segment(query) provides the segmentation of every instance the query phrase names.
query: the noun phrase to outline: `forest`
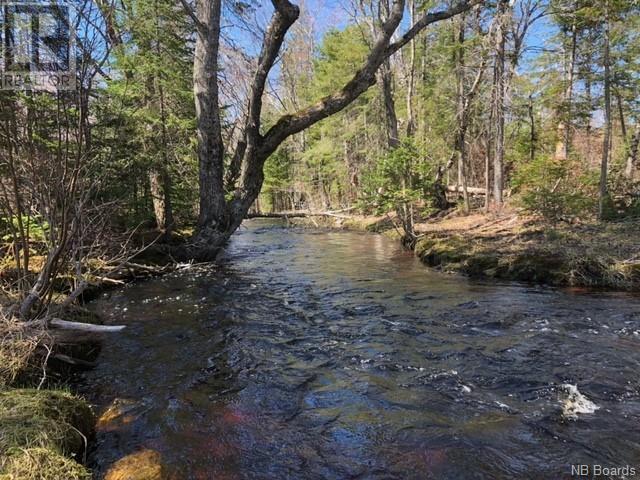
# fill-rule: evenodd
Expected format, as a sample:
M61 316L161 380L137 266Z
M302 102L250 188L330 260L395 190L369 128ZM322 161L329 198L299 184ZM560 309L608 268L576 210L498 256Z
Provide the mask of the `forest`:
M351 418L317 456L291 449L302 470L256 447L270 462L244 465L246 445L190 438L163 447L135 443L130 434L127 447L109 447L112 432L129 423L153 430L132 391L100 393L100 369L119 369L142 319L163 319L159 307L203 289L202 304L213 299L251 319L276 296L286 299L262 315L334 318L298 290L307 280L358 289L359 274L377 281L392 269L405 300L397 303L364 290L340 304L315 284L310 288L335 310L358 304L339 318L352 318L359 311L401 311L393 318L418 318L423 336L439 335L423 325L410 303L432 295L441 281L452 312L459 312L449 326L493 295L513 298L514 307L488 308L487 315L510 315L491 324L520 328L513 315L557 321L564 336L529 345L531 359L536 352L565 345L569 351L580 335L558 320L573 301L563 295L584 295L586 326L580 331L605 331L596 318L621 324L599 360L584 359L618 373L637 361L637 296L640 287L640 4L634 0L38 0L0 2L0 480L105 478L106 480L180 478L558 478L573 473L571 464L597 463L631 468L638 452L632 437L620 439L619 453L600 458L601 432L589 429L589 449L576 443L560 467L540 443L531 447L542 454L521 472L514 456L501 471L502 459L487 460L485 473L473 476L452 445L420 448L398 433L390 443L405 453L378 451L371 458L393 459L369 472L369 454L349 450L373 442ZM512 373L550 404L561 398L563 422L597 413L608 392L632 402L625 415L640 415L637 381L628 377L592 385L578 374L524 380L529 368ZM246 346L224 346L224 368L202 352L204 362L214 378L227 370L244 379L235 355L263 352L246 324ZM456 395L481 389L476 376L462 383L456 364L431 373L435 390L448 388L441 378L455 378ZM174 400L183 417L213 414L213 406L199 406L205 394ZM283 422L250 432L254 444L281 431L299 435L302 425ZM540 305L520 282L542 292L560 292L557 309L529 313ZM196 335L198 312L182 319L186 304L169 308L180 321L180 335ZM226 410L218 416L235 428L258 421L244 411ZM319 371L300 381L308 389L338 381ZM255 327L274 339L288 328L286 321ZM166 453L176 445L208 445L208 457L201 452ZM181 285L204 276L213 291L203 285L165 290L165 281ZM270 370L261 397L285 381ZM391 324L373 312L362 330ZM176 353L157 361L167 366L190 353ZM549 358L542 377L567 359ZM143 289L125 308L128 288ZM509 404L494 391L485 403ZM406 358L432 348L424 345L412 347ZM279 412L294 423L307 414ZM340 400L336 419L345 414L349 400ZM357 358L358 345L350 345L345 358ZM242 247L257 257L255 265L244 258ZM139 312L134 324L128 321L127 308ZM606 352L620 353L619 370ZM413 257L432 269L414 270ZM337 276L340 260L353 268ZM95 386L83 391L78 376ZM529 336L514 333L513 346ZM202 466L185 465L191 454ZM535 428L554 431L559 422ZM170 333L179 325L159 323ZM344 441L342 457L331 456ZM247 305L224 303L246 298ZM586 383L589 398L577 389Z

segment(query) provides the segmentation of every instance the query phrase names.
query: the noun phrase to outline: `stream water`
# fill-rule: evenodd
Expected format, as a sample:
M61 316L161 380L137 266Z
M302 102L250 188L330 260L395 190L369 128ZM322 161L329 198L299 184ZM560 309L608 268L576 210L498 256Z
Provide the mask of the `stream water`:
M198 266L109 292L92 304L113 324L127 324L127 330L106 340L97 368L85 374L82 387L103 413L90 463L100 477L118 459L142 449L158 451L174 479L571 479L571 465L633 466L640 475L640 298L625 294L565 291L515 284L481 283L428 270L395 242L378 235L291 229L270 222L254 220L236 234L218 266ZM572 384L599 408L571 419L563 415L563 405L572 389L561 385Z

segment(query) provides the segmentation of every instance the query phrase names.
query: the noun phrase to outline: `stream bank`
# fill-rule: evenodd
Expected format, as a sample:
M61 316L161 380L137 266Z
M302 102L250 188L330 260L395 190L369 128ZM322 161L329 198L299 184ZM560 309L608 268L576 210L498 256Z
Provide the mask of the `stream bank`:
M99 326L103 323L100 316L80 306L62 306L60 301L49 306L53 316L45 322L30 325L14 317L10 312L15 298L0 295L0 480L92 480L92 473L85 465L88 450L91 444L97 421L91 406L84 398L71 392L68 386L79 372L95 366L106 331L90 330L81 327ZM84 302L110 289L134 280L162 274L171 269L170 265L144 265L127 262L114 278L98 275L81 295ZM154 479L137 461L136 470L141 472L140 480ZM131 479L123 474L123 466L119 465L111 480ZM11 274L8 262L4 262L0 272ZM58 327L64 323L67 329Z
M474 277L528 282L556 286L605 288L615 290L635 291L640 289L640 227L639 222L564 224L551 225L533 217L526 216L514 211L505 211L502 215L478 214L463 216L454 214L426 223L418 223L415 227L418 237L413 248L416 255L426 265L448 273L459 273ZM289 219L291 225L375 232L400 239L401 235L390 217L336 216Z

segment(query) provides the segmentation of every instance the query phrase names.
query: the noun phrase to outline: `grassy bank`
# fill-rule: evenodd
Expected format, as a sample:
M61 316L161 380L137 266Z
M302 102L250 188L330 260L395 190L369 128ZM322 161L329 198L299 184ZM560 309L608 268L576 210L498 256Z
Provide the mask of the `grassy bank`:
M95 421L92 411L85 401L67 392L53 390L7 389L0 392L0 480L91 480L91 474L81 463L87 447L87 439L92 432Z
M73 272L64 270L51 279L51 294L39 307L40 311L25 319L18 314L20 303L27 294L14 288L21 274L16 267L16 261L7 255L0 262L0 325L0 480L64 480L91 479L91 473L83 466L88 440L95 426L95 419L90 407L84 400L58 387L67 384L70 374L79 368L89 368L95 365L103 335L100 331L86 329L84 324L98 325L102 323L99 317L81 306L82 302L92 298L108 288L117 287L134 280L162 274L175 269L172 257L166 253L168 243L154 244L156 232L142 232L135 240L137 255L127 255L109 262L98 259L87 260L88 269L83 278L86 287L78 292L77 301L68 302L70 296L74 295ZM44 264L45 257L34 252L25 278L36 278ZM76 324L76 328L52 323L61 321ZM153 478L145 474L141 477L132 477L128 474L122 478ZM172 238L171 246L183 240Z
M640 222L630 221L613 223L549 224L535 218L508 210L500 214L476 214L464 216L453 213L444 218L415 225L416 234L415 253L427 265L445 272L461 273L469 276L540 283L558 286L597 287L621 290L640 290ZM400 236L389 217L354 217L349 218L315 217L291 220L294 225L314 226L386 233L396 237Z
M0 480L82 480L91 478L90 472L82 465L87 448L88 439L93 431L95 420L91 408L84 400L58 387L64 379L64 369L53 370L47 366L46 376L44 370L45 359L52 360L56 353L65 351L64 346L51 344L50 332L26 325L4 314L0 319ZM25 388L25 386L51 387L52 389Z
M427 265L451 272L459 272L472 276L541 283L560 286L597 287L625 290L638 290L640 286L640 245L638 241L640 230L639 222L599 223L573 225L567 224L550 225L533 218L513 213L500 216L475 215L464 217L452 217L436 222L416 226L420 236L415 246L415 254Z

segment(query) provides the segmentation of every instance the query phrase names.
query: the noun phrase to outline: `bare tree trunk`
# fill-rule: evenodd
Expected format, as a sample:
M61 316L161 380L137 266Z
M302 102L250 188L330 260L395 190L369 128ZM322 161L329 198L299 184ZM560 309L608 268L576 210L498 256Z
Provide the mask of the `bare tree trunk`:
M169 192L170 179L164 168L160 168L152 167L149 173L149 183L153 206L158 231L166 234L170 233L173 223L173 219L172 210Z
M619 92L616 95L616 99L618 110L621 133L623 140L626 141L627 139L627 131L624 113L623 101L621 96Z
M393 149L399 145L399 139L398 122L395 107L395 103L393 95L393 80L390 62L388 59L381 65L379 72L381 93L385 110L385 118L387 137L387 142L389 149Z
M200 229L219 229L226 224L224 186L224 147L222 138L219 105L218 78L218 61L221 9L221 0L197 0L195 14L197 19L196 40L193 71L193 78L197 126L199 172L200 191L199 196L199 215L198 224Z
M566 107L566 117L564 133L564 159L568 159L572 138L572 121L574 78L574 74L576 58L577 36L577 28L574 20L571 29L571 46L569 63L567 73L567 86L565 95Z
M464 75L465 71L464 58L465 24L465 15L463 14L456 19L454 26L454 33L456 48L454 52L456 70L456 76L457 118L458 126L455 138L455 145L458 156L458 184L462 185L464 208L464 213L468 214L470 211L470 201L467 187L466 168L466 140L467 118L465 95ZM457 27L457 37L455 34L455 27Z
M530 93L529 97L528 108L528 113L530 124L530 160L533 161L535 157L536 144L537 140L537 135L535 127L535 120L533 104L533 97Z
M165 96L163 84L158 81L156 89L158 96L161 124L161 144L159 147L161 162L156 169L153 169L150 176L150 184L158 230L166 235L170 234L174 224L173 211L171 199L171 177L169 171L169 158L167 152L169 145L169 138L167 132L167 118ZM161 27L158 14L156 17L156 53L161 56L162 52L159 39ZM156 15L158 12L158 0L155 3Z
M484 207L485 213L488 213L490 205L491 190L491 146L489 137L488 133L485 142L485 160L484 164L485 182L485 191L486 193L484 201Z
M610 64L610 30L609 7L609 0L606 0L605 13L604 52L603 56L604 70L604 132L602 158L601 163L598 219L602 220L605 215L605 211L608 195L608 185L607 180L608 168L608 164L611 142L611 109Z
M592 93L591 74L589 66L588 69L583 76L585 80L585 92L586 102L588 106L588 115L586 127L586 131L587 155L587 163L591 165L592 157L592 127L591 123L592 113L592 104L593 106Z
M503 184L505 137L504 138L505 118L505 47L506 43L505 28L508 4L506 0L499 0L498 7L498 19L496 27L495 42L494 89L494 117L495 125L493 178L494 180L494 204L499 208L503 202Z
M627 159L625 169L625 175L629 180L634 180L636 168L637 168L638 153L640 144L640 121L636 120L634 132L629 143Z
M416 50L415 39L412 39L409 46L410 52L410 56L407 79L407 94L406 98L407 118L406 132L408 137L412 136L415 130L415 116L413 106L413 102L415 82L416 56ZM415 0L409 0L409 4L408 6L410 17L410 24L413 24L413 20L415 16Z

